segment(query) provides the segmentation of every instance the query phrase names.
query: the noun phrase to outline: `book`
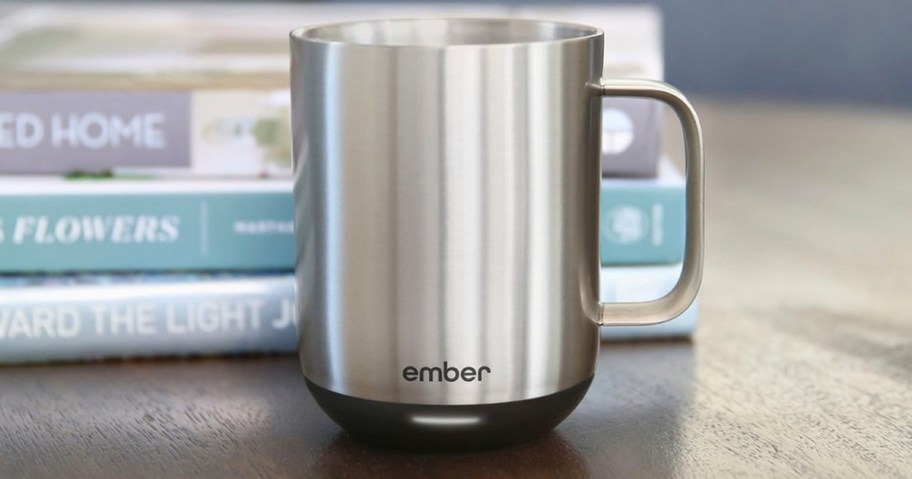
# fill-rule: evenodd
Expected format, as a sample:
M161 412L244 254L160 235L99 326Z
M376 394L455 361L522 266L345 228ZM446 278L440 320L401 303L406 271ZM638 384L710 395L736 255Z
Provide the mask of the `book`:
M684 253L686 213L685 179L669 159L665 158L660 163L658 177L650 179L603 178L601 186L600 223L600 257L602 265L663 264L682 262Z
M681 263L670 265L630 266L602 267L600 274L600 300L607 302L637 302L657 299L670 292L676 283L681 271ZM603 340L618 340L680 338L689 337L696 329L700 299L696 299L680 316L663 323L646 326L618 326L601 328L600 334Z
M295 350L297 343L294 310L294 279L290 274L266 274L252 277L176 275L120 277L110 276L0 278L0 363L14 363L89 360L112 358L258 353L287 353Z
M4 27L0 48L0 173L50 174L124 172L169 175L257 176L291 176L289 106L284 38L258 28L255 22L225 21L210 8L211 22L203 21L203 10L179 8L150 8L95 5L64 6L40 5L5 8L0 19Z
M294 205L290 180L131 180L127 179L0 178L0 273L43 272L183 271L293 269L295 264ZM683 176L666 160L657 179L603 179L601 196L600 257L602 265L671 263L683 260L685 210Z
M291 269L295 266L294 207L291 180L149 180L0 177L0 273L43 272L187 271ZM657 179L602 179L600 241L602 265L675 263L683 259L685 214L684 179L670 161L664 160Z
M0 277L0 363L15 363L94 360L112 358L189 356L258 353L294 353L297 348L294 275L286 272L264 272L251 275L217 273L204 275L173 274L23 276ZM672 288L681 265L650 267L604 267L601 272L601 296L605 301L627 301L657 298ZM656 326L602 328L602 338L608 340L689 335L697 321L695 304L677 319Z
M437 5L372 3L370 10L358 4L254 5L65 5L11 6L0 10L0 151L0 174L26 174L111 173L124 175L282 177L291 176L290 106L287 32L300 25L387 17L533 17L589 23L602 28L606 34L605 77L661 78L660 11L651 7L514 8L480 4ZM654 176L661 140L657 102L614 98L605 100L605 175Z
M601 142L602 174L606 177L655 177L658 172L658 163L661 157L663 120L661 104L654 100L634 98L607 98L603 100Z
M293 203L290 180L222 180L218 181L114 180L47 178L2 178L0 182L0 272L159 271L180 271L290 269L294 267L295 246L293 224Z

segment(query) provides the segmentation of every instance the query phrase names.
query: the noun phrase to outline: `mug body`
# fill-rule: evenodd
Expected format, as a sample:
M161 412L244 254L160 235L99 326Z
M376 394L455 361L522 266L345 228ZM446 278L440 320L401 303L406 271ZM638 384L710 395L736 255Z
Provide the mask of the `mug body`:
M598 349L598 231L600 99L587 88L602 72L602 34L598 29L581 25L525 20L456 19L368 21L303 28L291 33L299 333L301 365L311 391L325 412L353 434L378 443L435 447L488 447L524 440L551 429L577 405L592 378Z

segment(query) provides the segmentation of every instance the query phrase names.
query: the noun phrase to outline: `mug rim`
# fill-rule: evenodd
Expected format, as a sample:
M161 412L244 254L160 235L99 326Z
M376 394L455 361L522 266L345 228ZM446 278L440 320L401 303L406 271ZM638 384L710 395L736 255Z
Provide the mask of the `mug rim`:
M317 44L377 48L408 49L430 49L435 50L457 48L486 48L508 46L519 46L539 44L556 44L585 41L602 36L603 30L597 27L580 23L561 21L503 17L434 17L430 18L404 18L372 19L325 23L302 26L290 31L289 36L292 40ZM405 42L389 43L333 38L333 33L337 36L345 34L341 30L355 28L362 25L369 27L395 23L408 24L430 23L467 24L518 25L530 27L549 27L554 30L562 29L572 34L565 36L552 35L528 40L482 42L438 43ZM322 30L329 30L321 34L317 34Z

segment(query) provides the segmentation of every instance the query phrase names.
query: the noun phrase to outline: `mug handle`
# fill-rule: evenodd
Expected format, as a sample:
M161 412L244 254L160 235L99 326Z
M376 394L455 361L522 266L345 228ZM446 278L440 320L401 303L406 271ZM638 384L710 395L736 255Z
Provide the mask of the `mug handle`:
M684 95L669 84L659 81L635 79L602 79L596 84L592 84L597 94L603 97L613 97L617 96L649 98L662 101L671 107L679 119L684 133L686 186L686 224L685 253L681 275L673 289L662 298L644 302L600 303L599 322L600 326L633 325L646 325L659 323L675 318L686 310L696 297L702 277L703 255L703 199L704 167L702 130L696 112Z

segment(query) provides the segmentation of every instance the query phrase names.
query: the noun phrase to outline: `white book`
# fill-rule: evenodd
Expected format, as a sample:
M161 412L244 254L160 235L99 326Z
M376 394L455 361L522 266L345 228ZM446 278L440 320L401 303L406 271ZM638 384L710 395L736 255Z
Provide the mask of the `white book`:
M297 347L295 307L295 277L290 272L258 275L211 274L207 275L101 275L0 277L0 363L75 361L110 358L259 353L294 353ZM657 298L672 288L681 265L606 267L602 269L602 301L637 301ZM615 340L690 336L696 324L697 308L696 303L677 319L655 326L602 328L602 339Z

